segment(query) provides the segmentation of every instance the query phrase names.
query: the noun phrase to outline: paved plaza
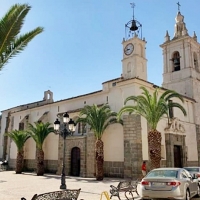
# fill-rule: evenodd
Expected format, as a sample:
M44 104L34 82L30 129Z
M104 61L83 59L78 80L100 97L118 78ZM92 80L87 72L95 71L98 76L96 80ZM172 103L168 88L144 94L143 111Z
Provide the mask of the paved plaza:
M34 173L27 173L17 174L13 171L0 171L0 200L21 200L21 197L25 197L27 200L31 200L34 194L39 194L54 191L58 191L61 183L60 176L56 175L48 174L43 175L45 176L38 176ZM106 178L102 181L96 181L95 178L88 178L74 177L66 176L66 184L68 189L77 189L81 188L81 192L79 196L78 200L84 199L85 200L100 200L102 191L106 191L109 192L111 184L117 186L118 182L124 179L110 178ZM122 200L126 200L123 194L121 194ZM112 200L118 200L118 197L113 197ZM103 196L102 200L107 199ZM135 196L138 200L137 194Z
M43 175L45 176L38 176L34 173L27 173L17 174L13 171L0 171L0 200L21 200L22 197L24 197L28 200L31 200L34 194L39 194L54 191L58 191L61 183L60 176L56 175L48 174ZM118 182L124 179L110 178L106 178L102 181L96 181L95 178L89 178L73 177L67 176L66 179L67 189L77 189L81 188L81 192L79 196L78 200L101 200L101 194L103 191L107 191L109 194L110 185L114 185L117 186ZM141 198L134 193L134 199L138 200ZM125 195L124 197L123 192L120 196L122 200L126 200ZM118 197L112 197L112 200L118 200ZM106 200L105 196L102 196L102 200ZM195 198L192 200L200 200L200 198Z

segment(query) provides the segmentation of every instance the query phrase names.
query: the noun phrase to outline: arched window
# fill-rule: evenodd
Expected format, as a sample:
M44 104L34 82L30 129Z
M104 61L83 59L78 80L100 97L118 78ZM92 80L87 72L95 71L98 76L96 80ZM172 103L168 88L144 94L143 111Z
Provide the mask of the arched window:
M193 59L194 67L197 72L199 72L198 62L197 55L194 51L193 55Z
M173 65L173 70L171 71L179 71L180 69L180 55L178 51L174 52L173 55L172 59Z
M131 64L130 61L127 65L127 78L131 78Z
M127 66L127 73L130 73L131 71L131 63L129 62Z

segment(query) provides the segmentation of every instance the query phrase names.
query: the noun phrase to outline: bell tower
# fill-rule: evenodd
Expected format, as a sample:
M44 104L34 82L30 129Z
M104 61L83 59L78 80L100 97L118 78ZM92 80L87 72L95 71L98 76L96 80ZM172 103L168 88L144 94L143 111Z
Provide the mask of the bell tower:
M193 37L189 36L184 20L184 16L180 13L180 5L178 2L178 12L175 18L175 24L174 35L171 40L167 30L165 37L165 42L160 46L163 50L163 82L162 86L165 88L174 90L185 96L192 98L199 101L200 93L200 45L197 41L197 37L194 31Z
M167 89L175 90L177 92L183 95L192 98L197 102L194 105L194 115L195 123L200 127L200 117L199 113L200 107L200 45L197 40L197 37L194 31L193 36L189 36L184 20L184 16L180 13L180 5L178 2L178 11L177 15L175 19L175 26L174 35L171 40L168 32L166 32L165 41L160 47L163 49L163 82L162 86Z
M146 43L145 39L142 39L142 24L134 18L134 10L135 4L131 2L131 5L133 9L133 18L126 24L125 25L125 37L122 42L123 49L122 70L122 76L124 79L128 79L132 78L137 77L144 80L147 80L147 69L146 48Z

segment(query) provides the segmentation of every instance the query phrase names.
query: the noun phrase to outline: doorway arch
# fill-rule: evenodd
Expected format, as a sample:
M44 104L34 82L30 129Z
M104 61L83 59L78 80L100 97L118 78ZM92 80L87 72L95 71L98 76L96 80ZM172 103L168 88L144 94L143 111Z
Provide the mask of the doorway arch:
M71 151L71 176L80 176L80 148L76 147L73 147Z

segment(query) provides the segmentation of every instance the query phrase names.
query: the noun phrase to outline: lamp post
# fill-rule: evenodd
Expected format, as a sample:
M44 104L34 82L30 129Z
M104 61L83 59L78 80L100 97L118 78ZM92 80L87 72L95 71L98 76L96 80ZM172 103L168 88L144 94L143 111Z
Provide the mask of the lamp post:
M71 119L70 120L69 116L67 112L63 114L63 123L64 127L61 131L60 128L60 122L57 118L56 121L54 123L54 127L55 133L61 135L63 139L63 162L62 169L61 180L61 184L60 189L66 189L67 187L66 188L65 175L65 154L66 144L66 140L65 140L67 136L72 136L72 135L75 130L76 126L75 122Z

